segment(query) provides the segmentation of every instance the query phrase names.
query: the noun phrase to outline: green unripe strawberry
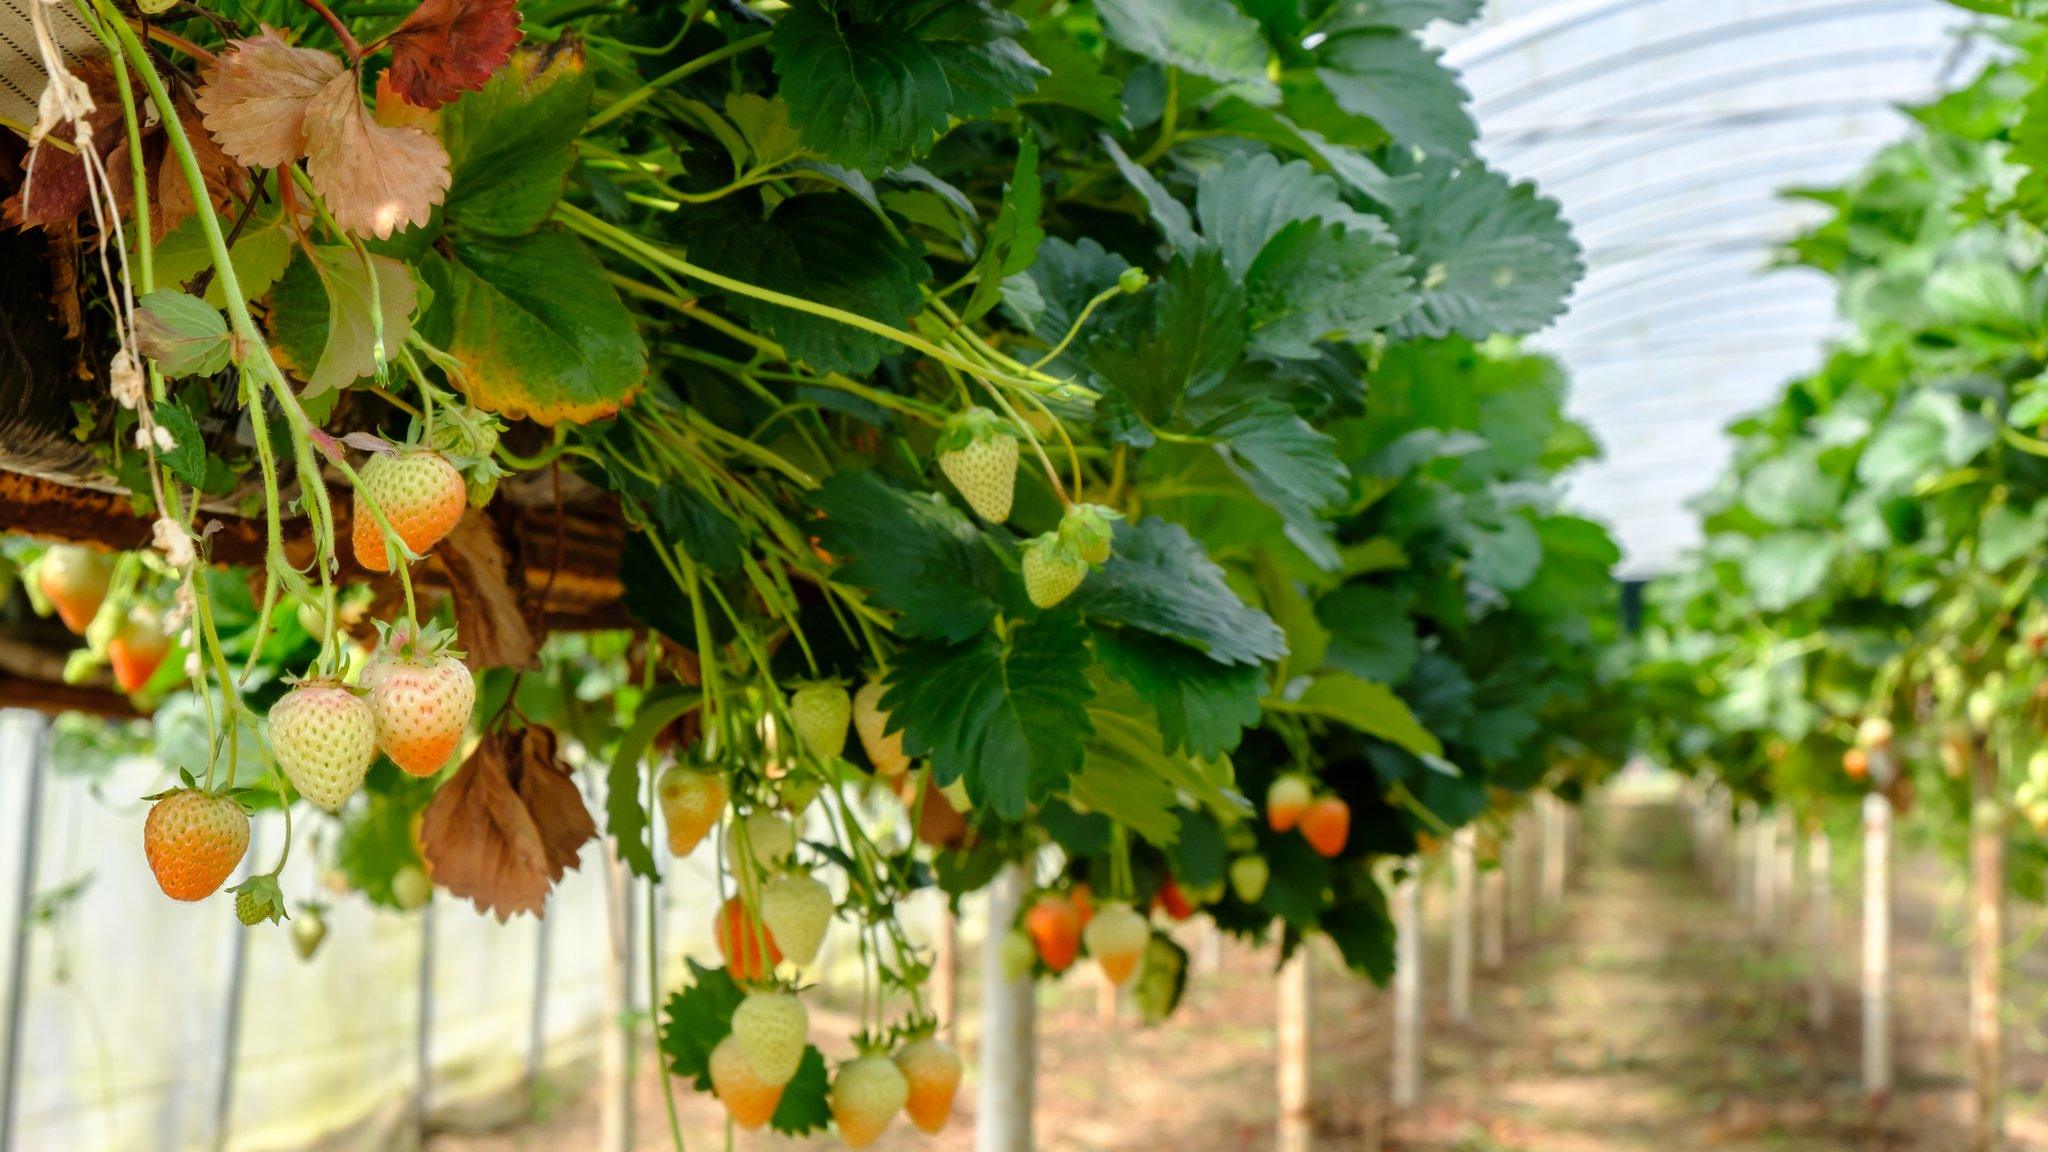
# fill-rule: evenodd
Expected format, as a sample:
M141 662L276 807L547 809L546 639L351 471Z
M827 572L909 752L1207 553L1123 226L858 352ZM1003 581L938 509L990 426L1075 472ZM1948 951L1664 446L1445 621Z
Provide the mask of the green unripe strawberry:
M777 1086L786 1085L795 1076L807 1046L808 1016L802 1002L794 995L785 991L749 993L735 1011L732 1018L732 1034L749 1063L764 1082Z
M232 889L236 896L235 907L238 920L245 926L253 926L264 923L276 923L286 916L284 897L275 877L270 875L260 875L249 879Z
M1240 900L1248 904L1256 904L1263 895L1270 877L1270 865L1263 857L1245 856L1232 861L1229 870L1229 879L1231 887Z
M819 761L829 762L843 754L852 716L852 701L844 686L835 682L816 682L800 686L791 695L789 705L791 718L798 736L806 750Z
M1025 544L1022 562L1022 573L1028 597L1039 609L1050 609L1069 597L1084 580L1089 570L1089 563L1061 541L1057 532L1037 536Z
M760 899L760 917L786 958L799 965L808 965L816 958L833 917L834 903L829 886L805 873L792 871L769 882L763 888Z
M1000 943L999 962L1005 978L1013 981L1023 979L1031 974L1037 958L1036 949L1030 937L1022 931L1014 929L1006 934Z
M1015 481L1020 451L1018 439L1007 429L998 415L987 409L973 406L948 420L936 445L938 466L978 516L994 524L1007 520L1013 504Z
M1059 537L1073 553L1091 565L1100 565L1109 559L1113 546L1114 521L1122 519L1122 514L1101 505L1083 504L1070 506L1065 513L1058 528Z

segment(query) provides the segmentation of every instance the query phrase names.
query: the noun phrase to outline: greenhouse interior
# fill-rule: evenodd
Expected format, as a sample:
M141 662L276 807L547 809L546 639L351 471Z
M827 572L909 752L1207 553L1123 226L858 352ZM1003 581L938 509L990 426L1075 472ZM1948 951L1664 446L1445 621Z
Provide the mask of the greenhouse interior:
M0 0L0 1152L689 1152L693 1149L1396 1152L2048 1152L2048 10L2036 0Z

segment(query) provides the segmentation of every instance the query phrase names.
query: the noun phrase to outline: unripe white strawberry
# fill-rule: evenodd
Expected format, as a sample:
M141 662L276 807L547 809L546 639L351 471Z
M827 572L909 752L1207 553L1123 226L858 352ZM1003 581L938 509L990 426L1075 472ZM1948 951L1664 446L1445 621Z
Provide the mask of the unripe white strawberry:
M829 887L807 873L794 872L775 878L763 887L760 899L760 916L785 958L799 965L808 965L816 958L833 917L834 903Z
M376 752L376 723L370 707L354 693L334 680L313 680L297 685L271 707L268 718L270 748L287 778L302 795L327 811L336 812L360 786Z
M873 1143L889 1125L908 1100L910 1089L902 1071L886 1057L878 1054L866 1054L842 1066L830 1088L830 1107L842 1139L852 1149L862 1149Z
M979 517L997 525L1007 519L1012 508L1020 444L995 412L974 406L949 419L936 446L939 467Z
M886 689L880 680L870 680L859 689L853 700L853 722L865 752L879 775L886 777L901 776L909 770L911 760L904 752L902 731L888 732L889 714L879 706Z
M1110 558L1113 545L1113 522L1122 519L1122 514L1102 505L1083 504L1069 506L1058 527L1059 536L1072 552L1091 565L1100 565Z
M908 1087L908 1094L904 1109L918 1129L928 1134L935 1134L944 1127L951 1114L963 1070L961 1058L952 1047L928 1035L908 1043L892 1059L903 1074Z
M675 763L663 770L657 782L657 793L671 853L678 856L689 855L716 825L723 814L728 800L728 790L723 777L716 772Z
M1083 939L1089 953L1095 959L1105 976L1112 984L1121 986L1134 974L1150 939L1150 927L1145 918L1126 903L1114 902L1105 905L1090 919L1083 933Z
M790 713L797 735L811 755L819 761L829 762L840 756L844 750L852 707L846 688L835 682L816 682L800 686L790 697Z
M1049 609L1063 601L1077 589L1088 574L1089 563L1062 542L1057 532L1048 532L1027 542L1023 549L1022 574L1028 597L1039 609Z
M773 812L759 811L750 813L743 818L745 837L756 865L762 869L775 870L794 852L796 841L795 830L788 821ZM740 838L736 829L729 829L726 836L725 853L729 869L736 874L741 873Z
M763 1081L776 1086L786 1085L796 1074L807 1046L808 1016L802 1002L794 995L785 991L749 993L735 1011L732 1020L732 1034L748 1062Z

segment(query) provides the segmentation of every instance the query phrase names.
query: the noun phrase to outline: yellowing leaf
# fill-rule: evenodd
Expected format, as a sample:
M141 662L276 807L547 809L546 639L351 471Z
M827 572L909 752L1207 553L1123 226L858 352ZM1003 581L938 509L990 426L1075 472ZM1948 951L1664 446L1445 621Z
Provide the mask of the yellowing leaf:
M396 231L424 224L446 194L451 182L449 156L439 140L414 126L386 126L375 121L361 99L359 74L351 70L334 77L306 106L307 173L338 224L347 231L384 239Z
M376 330L371 311L370 272L359 255L346 245L315 248L315 262L295 261L272 293L271 330L283 358L307 381L304 395L315 396L377 371ZM387 257L371 255L370 266L376 269L384 351L387 357L407 338L417 297L417 286L407 266Z
M340 60L328 52L291 46L276 29L265 26L260 35L232 42L207 71L197 101L205 126L222 149L243 164L277 168L301 157L306 143L306 120L309 102L345 72Z

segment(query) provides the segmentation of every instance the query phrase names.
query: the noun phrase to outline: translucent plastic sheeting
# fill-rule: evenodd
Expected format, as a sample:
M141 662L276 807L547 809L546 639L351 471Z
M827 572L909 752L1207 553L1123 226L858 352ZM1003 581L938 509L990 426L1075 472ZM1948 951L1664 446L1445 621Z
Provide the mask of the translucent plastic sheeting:
M1816 365L1835 326L1832 286L1817 274L1769 268L1776 245L1819 217L1819 208L1783 200L1782 189L1839 183L1906 130L1897 106L1925 101L1970 75L1992 46L1969 32L1971 14L1937 0L1494 0L1478 20L1439 36L1473 94L1487 159L1559 198L1586 251L1589 270L1565 319L1533 342L1565 362L1573 381L1572 411L1595 429L1607 458L1575 475L1573 501L1614 526L1626 553L1625 573L1645 576L1664 569L1699 536L1686 501L1709 487L1727 462L1726 423L1772 400L1787 380Z

